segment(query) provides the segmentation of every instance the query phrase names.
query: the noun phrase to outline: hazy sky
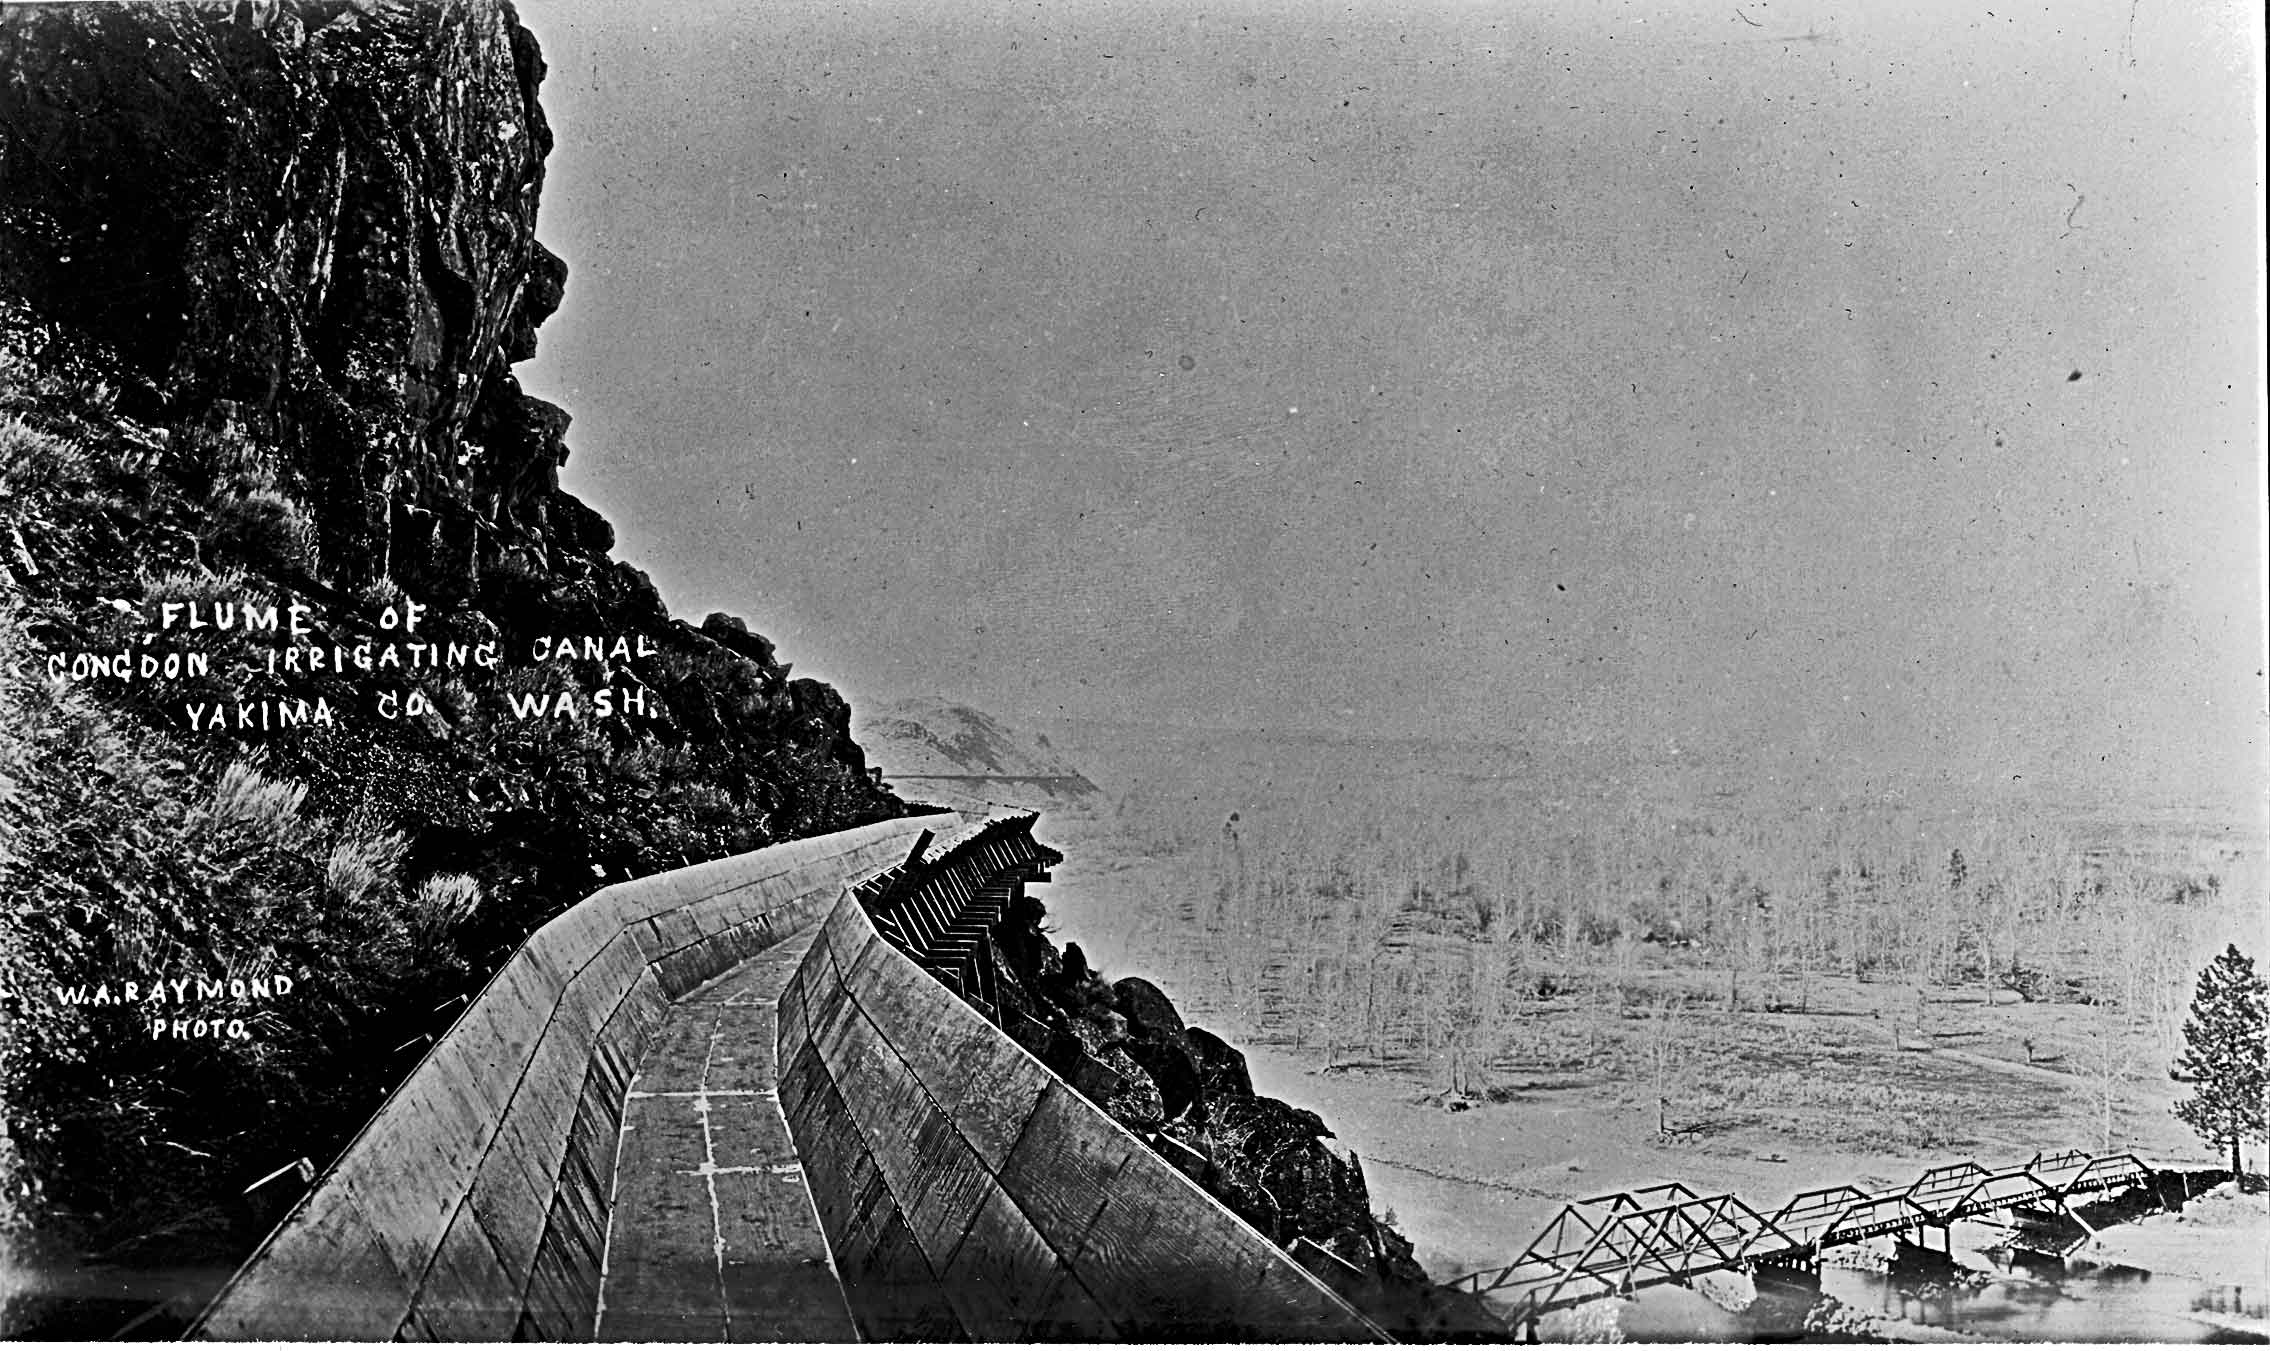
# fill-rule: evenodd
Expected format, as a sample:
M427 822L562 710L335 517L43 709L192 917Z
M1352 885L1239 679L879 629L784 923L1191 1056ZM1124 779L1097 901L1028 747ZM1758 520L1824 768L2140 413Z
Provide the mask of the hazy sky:
M681 613L733 610L851 698L940 693L1015 719L1062 715L1603 741L1851 767L2076 777L2148 792L2228 792L2262 779L2258 12L2239 2L2063 0L2048 5L1163 3L737 4L522 0L553 68L544 96L557 133L540 232L572 265L566 304L522 378L575 414L569 475Z

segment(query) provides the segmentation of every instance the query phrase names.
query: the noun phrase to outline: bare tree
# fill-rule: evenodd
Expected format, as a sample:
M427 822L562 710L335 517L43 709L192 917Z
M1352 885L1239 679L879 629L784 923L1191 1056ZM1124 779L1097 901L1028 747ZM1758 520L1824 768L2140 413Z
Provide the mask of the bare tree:
M2116 1111L2128 1083L2135 1077L2141 1061L2127 1026L2127 1017L2109 1015L2094 1020L2077 1048L2074 1062L2089 1086L2100 1111L2100 1151L2110 1152L2113 1143Z
M1646 1047L1651 1074L1651 1084L1657 1107L1658 1133L1667 1136L1671 1130L1669 1115L1671 1094L1674 1090L1681 1058L1680 1051L1684 1031L1677 1002L1666 995L1650 1000Z

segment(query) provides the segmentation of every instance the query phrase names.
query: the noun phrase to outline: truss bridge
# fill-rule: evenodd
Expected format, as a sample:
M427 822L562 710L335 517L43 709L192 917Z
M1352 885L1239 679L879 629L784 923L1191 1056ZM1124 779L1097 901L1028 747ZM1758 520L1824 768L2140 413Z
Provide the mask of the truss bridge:
M1769 1215L1730 1193L1703 1195L1677 1181L1568 1204L1512 1264L1465 1275L1452 1283L1483 1296L1514 1328L1535 1335L1538 1318L1546 1313L1722 1270L1815 1269L1824 1250L1897 1234L1919 1244L1929 1228L1944 1231L1953 1221L2000 1215L2017 1227L2048 1213L2087 1229L2071 1207L2073 1199L2151 1182L2157 1171L2131 1153L2095 1155L2068 1149L1995 1170L1968 1160L1932 1168L1905 1187L1873 1192L1848 1184L1801 1192Z

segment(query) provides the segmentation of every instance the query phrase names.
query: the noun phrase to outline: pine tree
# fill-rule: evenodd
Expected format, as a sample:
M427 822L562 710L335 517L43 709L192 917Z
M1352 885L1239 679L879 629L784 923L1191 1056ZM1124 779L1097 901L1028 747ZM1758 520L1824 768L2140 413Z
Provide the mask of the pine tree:
M2175 1106L2174 1115L2211 1145L2228 1144L2233 1174L2241 1174L2241 1140L2270 1138L2265 1121L2265 1095L2270 1092L2270 995L2252 963L2234 944L2203 969L2183 1032L2185 1048L2177 1062L2178 1073L2193 1082L2192 1095Z

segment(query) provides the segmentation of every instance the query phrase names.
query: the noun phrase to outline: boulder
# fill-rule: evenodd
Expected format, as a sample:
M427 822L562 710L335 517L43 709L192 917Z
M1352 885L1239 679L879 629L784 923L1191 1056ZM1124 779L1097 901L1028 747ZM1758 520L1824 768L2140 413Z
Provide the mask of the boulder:
M1184 1031L1184 1024L1171 1000L1151 982L1138 977L1126 977L1113 984L1114 1001L1136 1035L1155 1038L1177 1037Z
M1180 1037L1170 1037L1140 1037L1129 1040L1124 1049L1155 1085L1161 1100L1164 1119L1172 1120L1201 1099L1202 1083L1196 1063Z
M1184 1045L1190 1050L1200 1073L1202 1091L1209 1101L1252 1097L1254 1092L1249 1071L1243 1053L1202 1027L1191 1025L1185 1031Z

